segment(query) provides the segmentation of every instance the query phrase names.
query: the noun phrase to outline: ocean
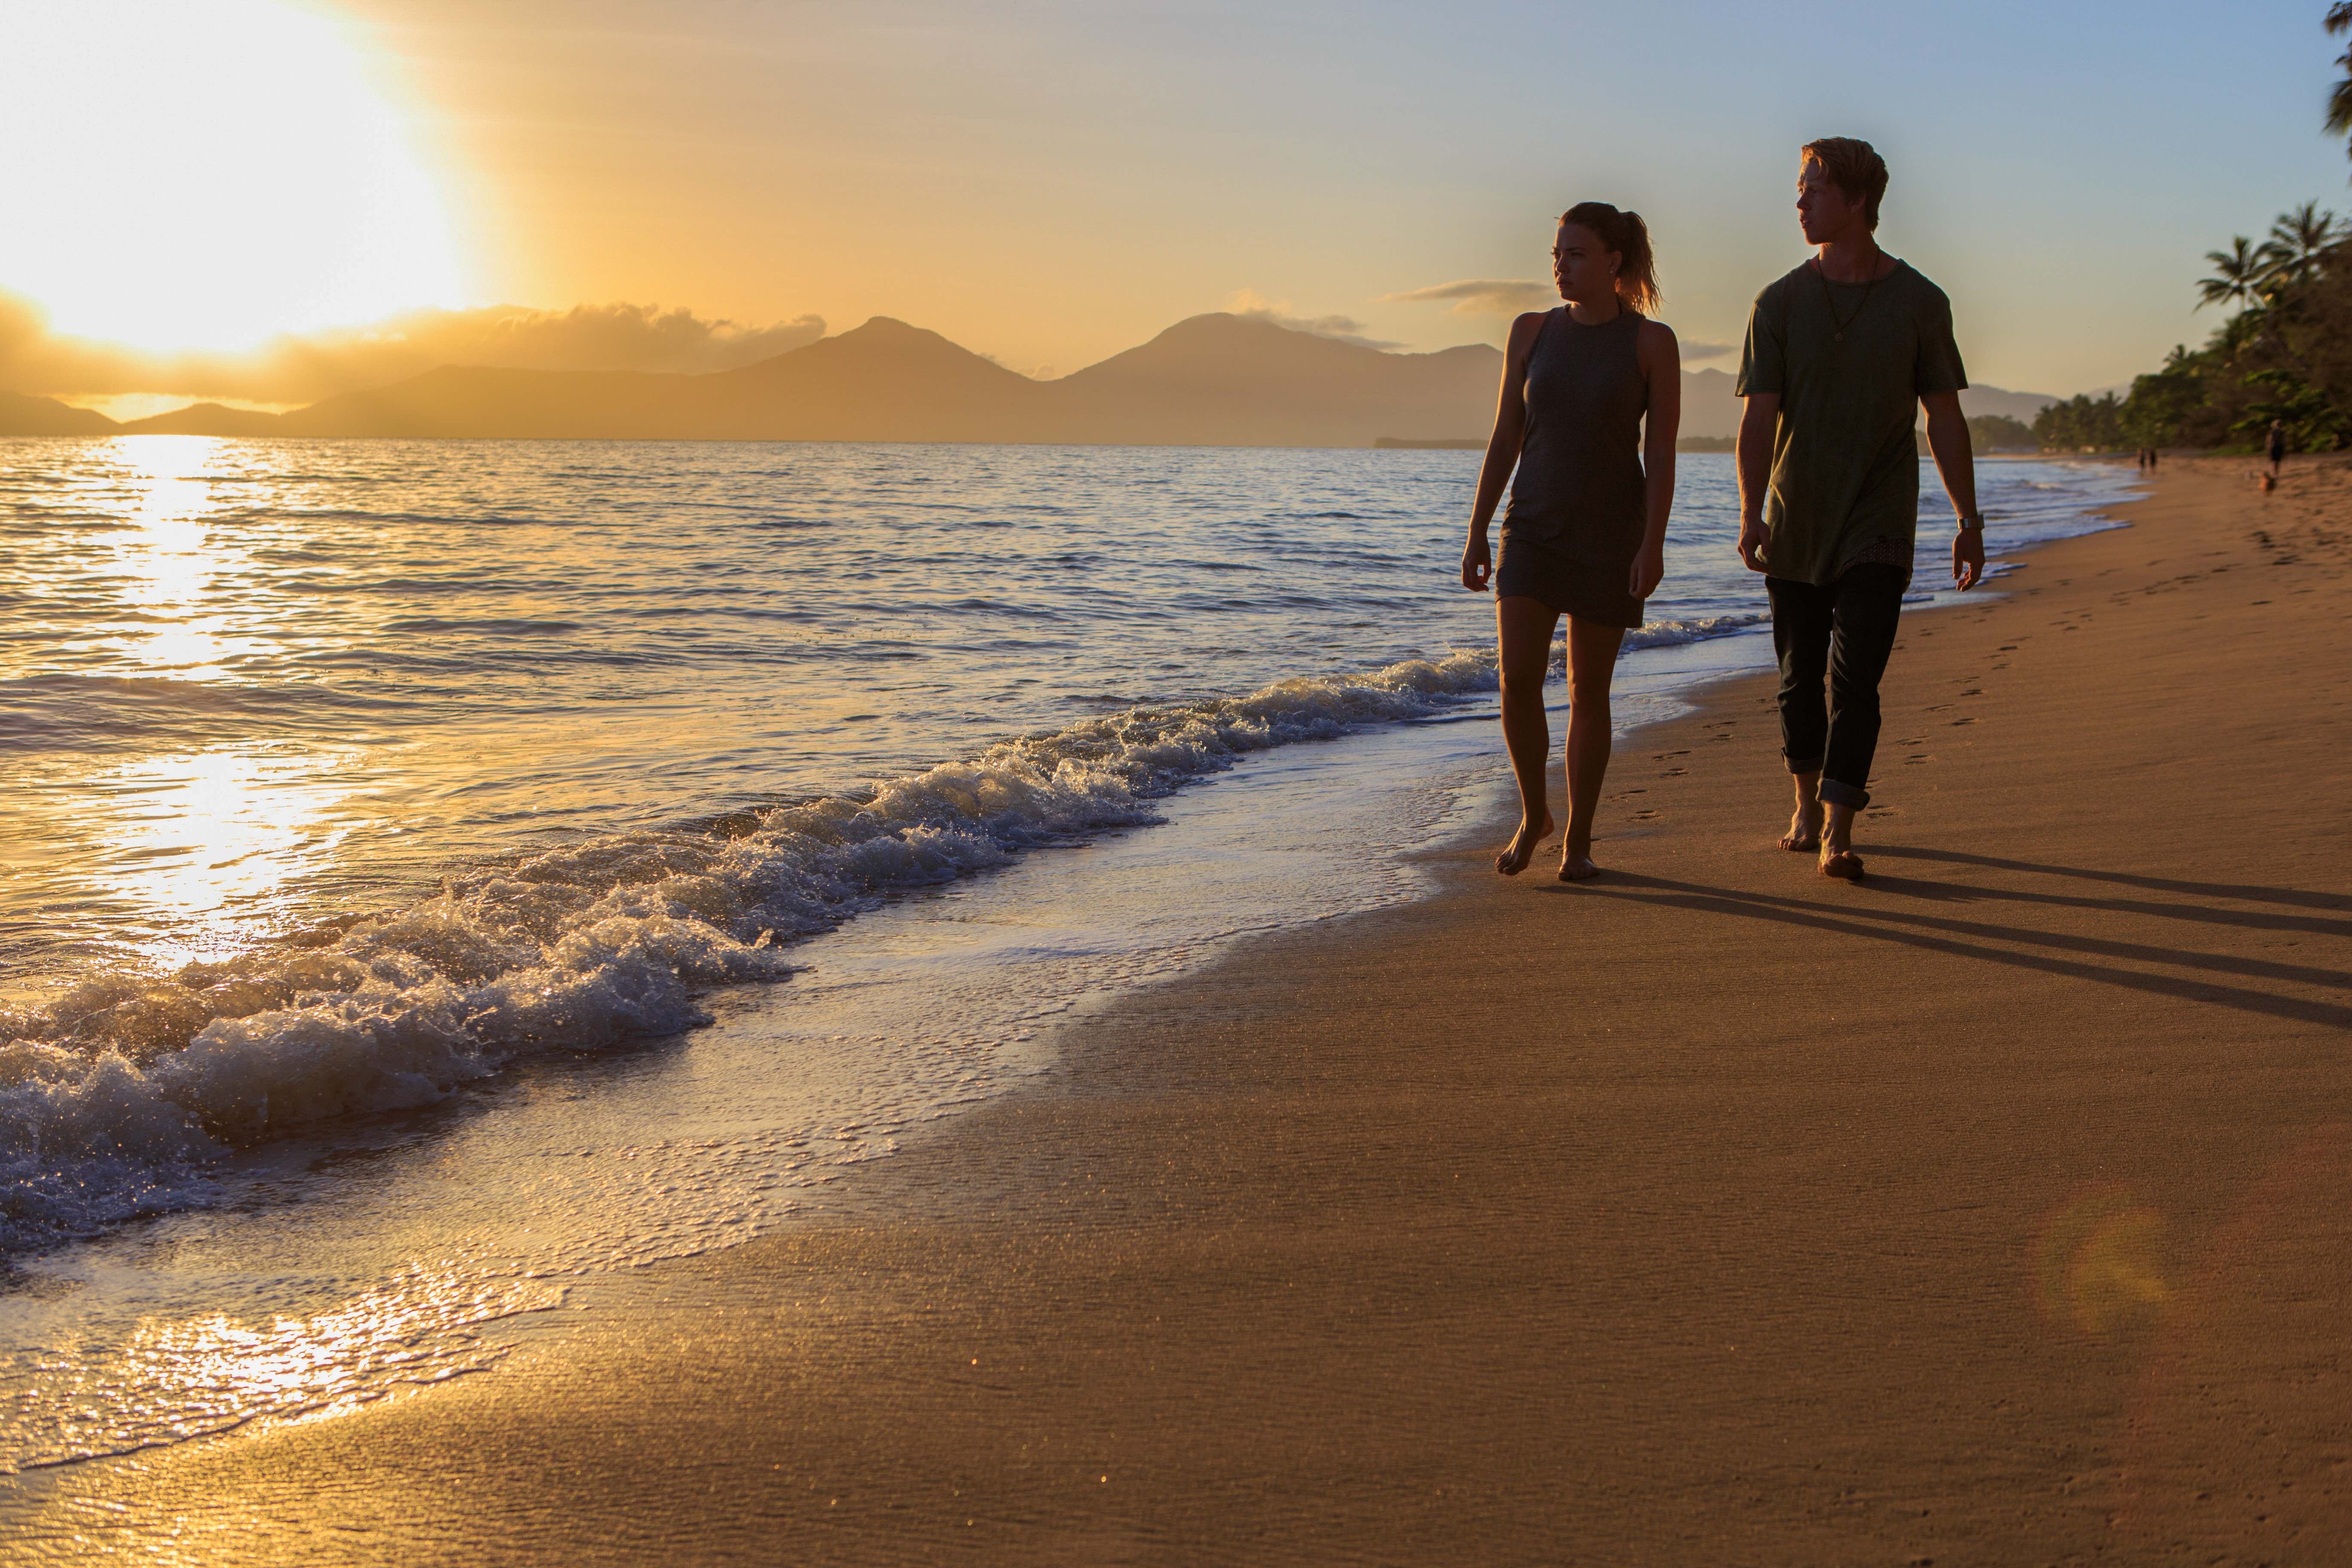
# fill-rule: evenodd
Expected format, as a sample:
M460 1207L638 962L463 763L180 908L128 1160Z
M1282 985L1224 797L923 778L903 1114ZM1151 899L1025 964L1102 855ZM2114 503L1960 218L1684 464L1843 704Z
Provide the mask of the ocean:
M1051 1068L1055 1036L1129 989L1183 973L1242 933L1383 906L1421 890L1412 854L1486 819L1508 792L1493 710L1492 603L1455 582L1476 452L678 443L283 442L145 437L0 442L0 1475L339 1408L486 1367L634 1266L748 1239L864 1184L900 1141ZM1664 585L1620 664L1618 727L1661 719L1693 683L1769 663L1761 584L1738 564L1732 459L1685 454ZM2097 527L2134 478L2111 465L2006 460L1979 468L1994 555ZM1925 554L1914 600L1950 598ZM1945 506L1924 464L1925 515Z

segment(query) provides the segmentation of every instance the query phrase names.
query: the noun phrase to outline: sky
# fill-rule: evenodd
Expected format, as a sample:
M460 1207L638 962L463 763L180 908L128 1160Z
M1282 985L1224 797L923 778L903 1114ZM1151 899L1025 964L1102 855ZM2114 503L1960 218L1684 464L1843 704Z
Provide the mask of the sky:
M1441 4L1088 0L0 0L14 46L0 71L0 136L41 156L19 163L0 233L0 385L89 400L135 393L287 403L427 367L436 355L622 368L710 369L890 314L1034 374L1068 374L1201 311L1240 307L1412 352L1502 337L1501 292L1422 299L1450 283L1543 279L1554 217L1576 200L1612 201L1648 218L1686 365L1730 367L1755 290L1804 257L1791 207L1798 144L1821 134L1870 139L1893 169L1880 240L1947 289L1974 381L2061 395L2123 383L2217 323L2192 309L2205 254L2306 198L2352 212L2352 161L2318 126L2343 42L2324 35L2320 0L1943 5L1462 0Z

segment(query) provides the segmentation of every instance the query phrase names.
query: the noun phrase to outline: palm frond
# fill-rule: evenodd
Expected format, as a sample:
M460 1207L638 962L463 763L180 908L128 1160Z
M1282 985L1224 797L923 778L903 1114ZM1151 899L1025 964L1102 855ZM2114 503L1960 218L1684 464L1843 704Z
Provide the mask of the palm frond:
M2255 296L2264 268L2263 254L2246 236L2236 236L2231 250L2208 252L2206 258L2215 270L2212 275L2199 280L2200 307L2233 301L2246 302Z

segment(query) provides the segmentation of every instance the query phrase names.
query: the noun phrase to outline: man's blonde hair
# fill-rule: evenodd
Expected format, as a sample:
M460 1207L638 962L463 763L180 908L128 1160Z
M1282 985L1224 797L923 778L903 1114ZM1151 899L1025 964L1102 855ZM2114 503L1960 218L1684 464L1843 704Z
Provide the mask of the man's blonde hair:
M1819 166L1824 176L1850 199L1865 203L1865 226L1874 233L1879 225L1880 205L1890 177L1885 161L1867 141L1840 137L1818 140L1805 144L1801 150L1802 161Z

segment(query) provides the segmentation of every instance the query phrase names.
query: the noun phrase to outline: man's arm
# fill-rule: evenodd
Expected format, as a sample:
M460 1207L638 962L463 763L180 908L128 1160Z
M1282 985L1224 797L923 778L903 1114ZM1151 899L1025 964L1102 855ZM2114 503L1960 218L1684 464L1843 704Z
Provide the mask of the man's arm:
M1737 463L1740 506L1740 528L1738 549L1741 559L1750 571L1762 572L1767 569L1759 553L1769 541L1761 518L1769 480L1773 442L1780 395L1760 393L1747 395L1737 442Z
M1925 395L1921 400L1926 409L1928 441L1940 478L1962 523L1952 544L1953 577L1957 587L1965 592L1982 580L1985 561L1984 542L1977 502L1970 437L1957 391Z

